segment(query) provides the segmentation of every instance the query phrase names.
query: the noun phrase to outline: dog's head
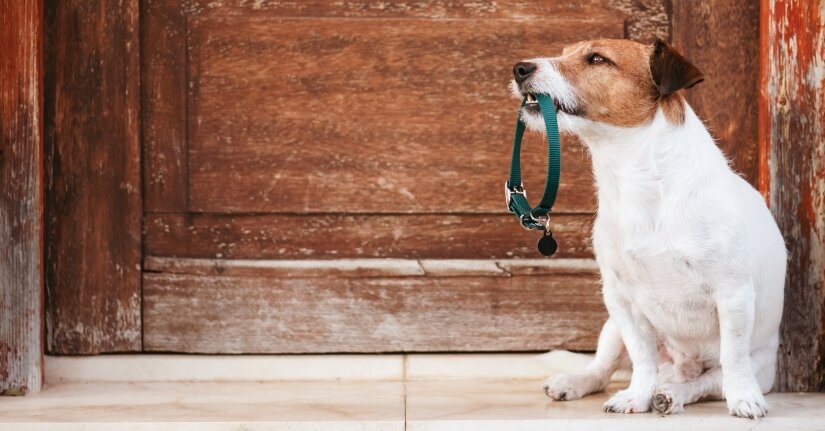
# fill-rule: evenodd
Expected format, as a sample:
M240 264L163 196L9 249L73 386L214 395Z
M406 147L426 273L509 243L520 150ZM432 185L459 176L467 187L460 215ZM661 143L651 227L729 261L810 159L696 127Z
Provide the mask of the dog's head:
M578 134L586 133L587 128L600 124L622 127L636 127L651 122L660 106L669 122L680 124L684 118L684 103L677 90L693 87L704 79L702 73L669 45L660 40L648 45L628 40L610 40L604 39L576 43L565 47L560 57L538 58L517 63L513 70L515 78L512 84L513 94L520 98L535 93L549 94L554 98L562 131ZM537 104L529 104L521 113L529 129L544 131L544 124Z

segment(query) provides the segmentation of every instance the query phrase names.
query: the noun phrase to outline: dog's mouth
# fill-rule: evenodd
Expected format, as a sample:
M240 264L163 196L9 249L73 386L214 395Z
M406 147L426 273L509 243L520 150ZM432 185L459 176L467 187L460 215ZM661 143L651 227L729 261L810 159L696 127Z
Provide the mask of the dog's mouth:
M542 112L534 93L526 92L522 92L522 95L527 97L523 110L524 109L526 113L538 115ZM554 97L553 100L554 105L557 112L561 112L570 115L579 115L582 113L577 109L572 108L562 103L558 99Z

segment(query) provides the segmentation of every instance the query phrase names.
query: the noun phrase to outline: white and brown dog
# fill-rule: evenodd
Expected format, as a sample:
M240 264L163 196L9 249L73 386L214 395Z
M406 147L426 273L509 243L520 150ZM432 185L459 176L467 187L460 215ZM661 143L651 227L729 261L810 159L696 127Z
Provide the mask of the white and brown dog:
M595 358L583 373L559 375L544 381L545 393L555 400L571 400L605 389L614 370L632 365L630 386L614 395L603 405L607 412L647 412L652 408L665 413L679 412L684 405L705 398L725 398L731 415L756 419L768 413L764 394L771 390L774 380L786 264L786 249L782 236L760 193L733 171L706 128L678 91L704 80L699 70L663 41L648 45L626 40L594 40L566 46L561 56L524 61L514 67L513 91L518 98L533 93L550 94L556 100L560 130L578 136L590 151L598 193L598 209L592 239L603 282L603 297L610 317L602 329ZM528 106L521 114L529 129L545 131L537 106Z

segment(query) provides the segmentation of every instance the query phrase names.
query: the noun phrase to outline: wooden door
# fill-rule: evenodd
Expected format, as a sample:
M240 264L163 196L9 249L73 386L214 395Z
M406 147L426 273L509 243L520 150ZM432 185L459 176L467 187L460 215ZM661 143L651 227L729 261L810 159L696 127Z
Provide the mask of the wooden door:
M562 249L554 259L537 259L534 233L523 231L504 207L502 189L507 170L517 102L508 93L512 64L526 57L556 54L565 43L596 37L671 38L709 77L688 96L749 180L755 176L756 44L749 44L758 24L758 10L730 0L702 0L701 14L665 0L596 0L561 2L327 1L104 0L93 5L77 0L47 6L47 77L46 114L48 161L47 250L48 348L51 353L92 353L110 351L168 351L231 353L542 350L552 348L593 349L604 314L589 240L594 204L588 156L570 136L564 139L562 187L553 222ZM525 150L526 183L531 190L541 190L544 150L540 136L530 135ZM723 35L728 43L706 51L707 37ZM731 73L750 78L733 82L723 78ZM79 230L77 220L95 220Z
M272 352L520 350L562 345L582 349L592 347L603 316L588 238L594 203L587 158L578 144L564 145L565 172L555 225L564 248L552 267L519 260L536 257L535 235L522 230L505 210L502 195L517 101L508 95L511 65L521 58L560 51L563 44L590 37L624 37L624 17L595 4L565 10L549 5L457 5L426 1L416 8L401 2L380 7L371 4L251 2L215 2L146 1L144 48L145 264L150 273L144 275L144 346L145 350L216 352ZM543 167L541 140L534 136L527 148L529 182L539 189Z
M516 101L508 93L511 66L520 59L559 52L564 44L594 37L623 38L629 32L625 14L607 2L388 2L234 2L145 0L143 10L142 105L143 109L144 203L143 350L232 353L537 350L558 347L592 350L604 315L589 239L594 203L588 159L581 146L568 137L564 146L564 174L553 223L562 248L556 259L535 261L535 234L522 230L504 208L501 190L507 172ZM526 147L527 183L540 190L544 159L540 137L532 136ZM667 32L669 28L648 23L647 32Z

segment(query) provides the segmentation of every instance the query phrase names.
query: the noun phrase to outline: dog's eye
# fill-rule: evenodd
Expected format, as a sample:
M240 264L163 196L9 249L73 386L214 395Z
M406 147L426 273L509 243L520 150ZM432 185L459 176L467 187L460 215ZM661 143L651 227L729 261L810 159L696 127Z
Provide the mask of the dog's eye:
M592 65L607 63L608 61L606 58L597 53L591 53L587 58L587 62Z

